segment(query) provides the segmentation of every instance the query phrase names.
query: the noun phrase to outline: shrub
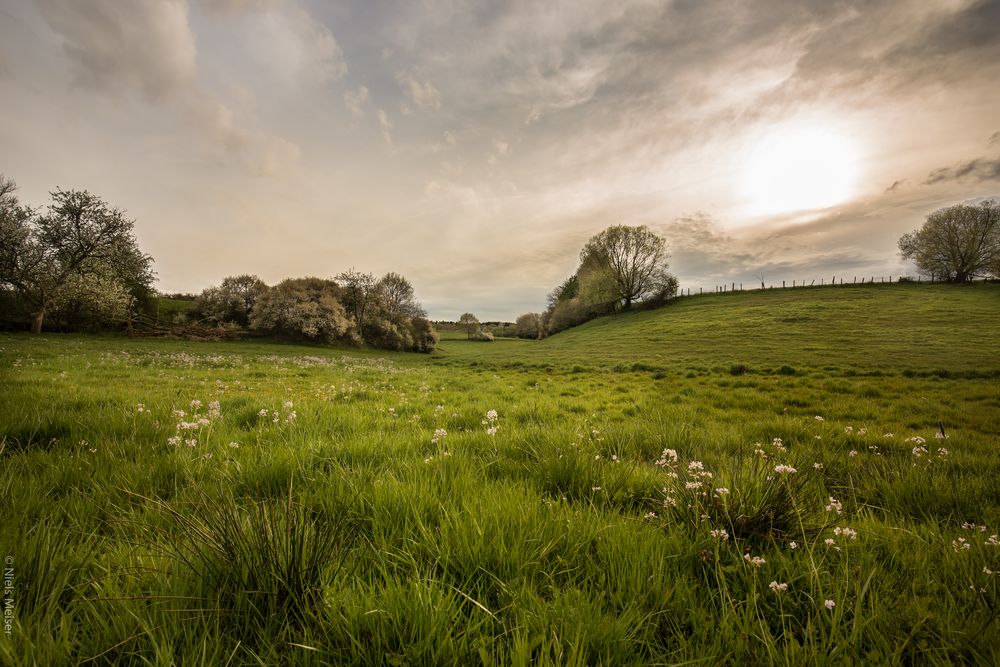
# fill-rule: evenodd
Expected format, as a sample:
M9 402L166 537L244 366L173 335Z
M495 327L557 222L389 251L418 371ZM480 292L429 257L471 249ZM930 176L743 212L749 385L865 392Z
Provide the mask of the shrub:
M470 336L468 340L479 342L493 342L495 339L494 335L488 331L478 331Z
M515 324L517 338L536 339L541 337L543 332L542 321L542 316L537 313L525 313L518 317Z
M335 282L315 278L285 279L268 290L258 298L253 310L250 323L252 328L293 337L301 337L312 341L329 342L340 340L356 343L361 341L339 300L339 289Z
M411 321L411 332L413 343L413 349L418 352L429 353L433 351L439 339L438 335L430 321L423 317L414 317Z

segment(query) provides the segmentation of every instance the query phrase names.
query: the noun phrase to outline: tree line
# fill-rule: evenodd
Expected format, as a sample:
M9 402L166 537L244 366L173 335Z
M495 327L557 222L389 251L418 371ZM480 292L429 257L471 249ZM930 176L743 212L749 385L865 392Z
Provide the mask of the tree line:
M67 330L131 326L139 318L156 312L153 259L139 249L134 234L134 220L87 191L57 189L51 193L52 201L45 210L29 207L19 200L14 181L0 176L0 320L15 321L19 312L28 315L32 333L40 333L51 317ZM431 352L439 337L406 278L393 272L379 278L351 269L330 280L312 277L287 279L271 287L254 275L232 276L204 290L184 317L214 326L245 329L276 337L360 345L365 344L384 349Z
M432 352L438 340L437 333L417 300L411 283L402 275L390 272L380 278L353 269L341 273L331 280L312 277L287 279L271 287L255 275L228 276L220 285L209 287L197 296L193 308L183 316L219 326L244 328L281 338L303 339L315 342L355 345L365 344L382 349L424 352Z

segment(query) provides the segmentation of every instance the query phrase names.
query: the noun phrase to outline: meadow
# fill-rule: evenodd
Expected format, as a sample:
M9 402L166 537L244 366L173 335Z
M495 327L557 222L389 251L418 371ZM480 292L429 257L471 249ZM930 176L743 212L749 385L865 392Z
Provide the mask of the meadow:
M663 308L598 319L545 340L472 343L450 333L432 356L254 342L196 343L103 336L0 334L0 549L11 572L9 631L0 636L2 664L362 664L367 665L1000 664L1000 341L1000 284L895 285L773 291L686 298Z

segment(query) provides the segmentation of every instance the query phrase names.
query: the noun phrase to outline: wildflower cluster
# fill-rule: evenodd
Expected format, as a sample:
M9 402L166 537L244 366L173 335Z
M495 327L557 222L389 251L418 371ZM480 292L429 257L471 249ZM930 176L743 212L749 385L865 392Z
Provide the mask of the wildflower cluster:
M486 433L490 436L495 436L498 430L498 414L495 409L491 409L486 413L485 418L480 422L485 428Z
M762 458L767 459L771 458L779 454L783 454L787 452L787 448L784 443L783 439L775 436L769 446L771 452L768 451L768 445L760 443L756 443L753 445L754 449L754 454Z
M182 442L187 446L192 448L197 446L199 442L199 437L206 437L205 430L211 427L213 422L221 418L221 409L219 401L210 402L204 414L201 410L203 406L202 401L195 399L190 402L191 413L189 422L187 411L180 409L174 409L172 413L177 420L175 428L175 435L168 438L167 443L173 446L179 446Z
M283 403L282 408L269 411L263 407L258 413L258 417L265 420L270 419L271 423L276 425L281 423L290 424L294 423L297 418L297 412L293 409L294 405L292 401L288 400Z

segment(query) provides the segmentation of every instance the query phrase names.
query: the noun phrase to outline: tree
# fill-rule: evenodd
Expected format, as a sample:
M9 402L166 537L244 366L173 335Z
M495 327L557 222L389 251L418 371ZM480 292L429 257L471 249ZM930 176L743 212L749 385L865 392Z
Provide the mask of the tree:
M355 326L359 331L363 330L370 306L376 299L376 281L373 275L356 271L352 268L348 271L341 273L334 278L341 288L341 301L348 314L355 322Z
M598 276L599 295L609 288L617 302L627 309L634 301L644 299L654 294L669 282L664 240L644 226L631 226L617 225L608 228L591 238L581 251L578 275L582 277L589 274Z
M400 274L389 272L375 284L375 291L379 304L389 319L396 320L406 318L423 317L425 312L416 299L414 290L410 282Z
M411 334L413 341L413 349L418 352L429 353L433 351L438 341L438 335L430 321L423 317L414 317L411 321Z
M905 259L912 259L921 273L937 276L953 282L964 282L991 272L995 275L1000 261L1000 204L996 201L985 201L978 205L967 205L961 204L941 209L930 214L921 228L902 236L899 241L900 255Z
M515 328L516 335L520 338L533 339L541 338L543 330L542 327L542 316L537 313L524 313L516 319Z
M322 342L340 340L361 343L352 322L339 300L341 290L335 282L316 278L285 279L265 292L257 299L251 315L250 326L255 329Z
M480 323L476 316L471 313L465 313L459 318L458 323L466 332L469 340L472 340L473 336L479 333L480 329Z
M127 316L143 296L150 293L153 279L152 258L139 251L133 233L134 221L127 218L122 210L109 207L101 198L84 191L54 191L47 214L40 215L20 205L14 194L16 187L13 181L0 176L0 285L12 288L29 305L32 316L31 332L40 333L47 313L58 305L74 301L80 289L88 286L87 298L103 294L118 299L123 291L128 293Z
M233 322L242 326L248 326L250 319L250 315L257 300L269 288L257 275L245 275L226 277L219 286L205 289L196 299L195 310L200 316L215 323Z

